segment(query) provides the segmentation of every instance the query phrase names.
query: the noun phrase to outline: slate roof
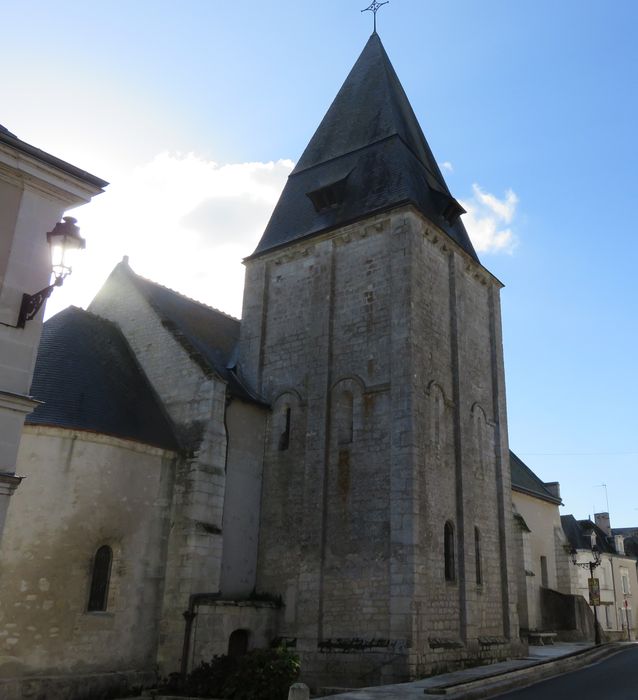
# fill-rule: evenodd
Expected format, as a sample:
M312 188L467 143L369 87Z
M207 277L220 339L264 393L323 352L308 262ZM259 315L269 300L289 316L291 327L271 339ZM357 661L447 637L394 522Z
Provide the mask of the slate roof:
M624 539L624 544L625 552L629 557L638 558L638 526L634 527L622 528L612 528L612 535L622 535Z
M592 546L590 534L592 531L596 532L596 544L601 552L611 553L615 553L615 550L604 531L590 520L577 520L571 515L561 515L561 524L567 538L571 546L577 550L586 549L590 550Z
M626 555L634 558L638 558L638 536L634 535L635 536L628 536L624 537L624 546Z
M10 136L14 138L18 138L16 136L5 127L1 124L0 125L0 133L2 133Z
M617 528L612 528L612 535L622 535L626 537L638 536L638 526L633 527Z
M123 276L133 284L157 314L162 324L182 346L208 377L213 373L226 382L232 396L247 401L263 403L250 389L243 384L235 371L235 352L239 340L240 326L239 320L220 311L185 296L175 291L137 275L124 260L116 266L109 281L117 281L119 276Z
M110 183L91 174L23 141L5 127L0 124L0 143L4 143L18 150L69 174L95 187L104 188Z
M428 219L441 228L473 258L479 260L461 220L457 216L450 224L443 215L448 207L463 211L449 191L405 93L378 36L375 32L369 40L289 178L260 242L251 257L327 230L348 224L377 213L410 203L417 207ZM345 189L341 204L318 213L307 195L323 187L345 179Z
M562 505L562 500L549 491L542 480L513 452L510 449L510 462L512 489L541 499L557 505Z
M179 449L172 426L122 334L114 323L75 307L69 307L44 323L31 389L34 399L45 402L26 418L27 424L56 426L95 432L169 449Z

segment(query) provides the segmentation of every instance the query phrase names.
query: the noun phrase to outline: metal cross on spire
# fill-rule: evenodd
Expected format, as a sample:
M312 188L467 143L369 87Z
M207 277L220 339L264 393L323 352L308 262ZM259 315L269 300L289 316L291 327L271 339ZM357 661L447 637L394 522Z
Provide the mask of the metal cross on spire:
M365 8L366 9L361 10L362 13L366 11L372 11L374 18L374 33L376 33L376 15L379 9L384 5L389 3L389 0L385 0L385 2L378 2L377 0L373 0L369 7Z

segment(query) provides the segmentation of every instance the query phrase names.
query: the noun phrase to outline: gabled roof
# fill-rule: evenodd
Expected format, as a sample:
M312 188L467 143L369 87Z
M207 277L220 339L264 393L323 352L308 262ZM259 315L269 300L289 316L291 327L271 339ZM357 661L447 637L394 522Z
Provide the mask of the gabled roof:
M525 494L530 495L557 505L562 505L562 500L549 491L542 480L515 454L510 449L510 461L512 489Z
M463 210L450 193L425 138L411 106L378 36L373 33L289 178L253 257L275 248L407 203L413 204L431 221L442 229L472 257L478 259L463 224L457 214ZM344 184L343 195L336 205L317 211L308 195L336 183Z
M26 420L27 424L46 425L90 431L170 449L179 449L172 426L123 336L115 324L76 307L69 307L47 321L44 325L32 382L31 392L35 399L43 401Z
M231 395L239 399L260 403L264 403L242 383L235 372L235 350L239 339L240 320L138 275L132 270L125 259L116 266L107 282L117 282L118 277L124 277L132 283L153 309L163 325L181 345L207 376L216 375L228 384Z

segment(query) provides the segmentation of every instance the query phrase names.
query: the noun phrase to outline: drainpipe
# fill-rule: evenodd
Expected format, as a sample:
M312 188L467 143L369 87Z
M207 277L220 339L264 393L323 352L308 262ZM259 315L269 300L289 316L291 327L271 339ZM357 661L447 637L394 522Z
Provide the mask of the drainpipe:
M188 672L188 663L189 661L193 623L197 615L196 608L200 603L212 600L217 599L221 596L221 592L211 592L209 593L198 593L190 595L188 609L183 612L185 623L183 645L180 669L180 686L184 686ZM225 453L225 463L224 468L227 473L229 448L229 433L227 421L227 410L233 399L226 384L226 392L224 414L223 422L224 426L226 440Z
M617 622L618 616L618 605L616 585L615 581L614 562L614 557L612 553L609 558L612 578L613 595L614 607L614 618Z

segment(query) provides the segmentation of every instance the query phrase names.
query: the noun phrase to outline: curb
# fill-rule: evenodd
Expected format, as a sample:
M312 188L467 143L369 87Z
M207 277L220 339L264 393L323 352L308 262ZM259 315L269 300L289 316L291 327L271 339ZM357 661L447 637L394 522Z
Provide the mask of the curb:
M584 667L614 654L623 649L624 645L617 643L611 643L600 647L578 651L569 655L540 662L532 666L470 681L432 687L423 689L425 697L444 697L450 700L477 700L493 697L514 689L518 689L549 678Z

